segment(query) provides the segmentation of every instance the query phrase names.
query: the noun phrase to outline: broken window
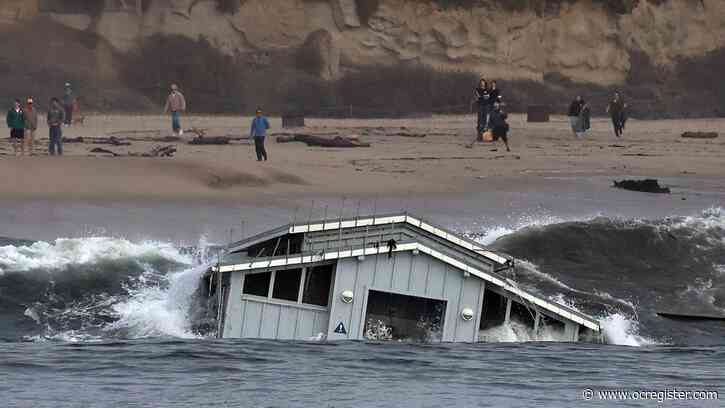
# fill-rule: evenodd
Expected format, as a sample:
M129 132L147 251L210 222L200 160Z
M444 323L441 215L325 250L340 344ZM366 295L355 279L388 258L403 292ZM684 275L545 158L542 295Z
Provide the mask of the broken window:
M510 316L510 320L522 324L528 328L533 330L534 326L535 318L535 313L536 313L534 309L523 304L515 301L513 301L511 307Z
M275 272L275 277L272 297L276 299L286 300L295 302L298 300L302 271L302 269L292 269L290 270L279 270Z
M265 241L249 247L246 250L249 257L268 257L283 256L287 254L295 254L301 252L303 240L303 234L288 234L283 236Z
M370 340L396 340L429 341L441 341L446 307L446 301L370 290L368 296L365 329L365 337Z
M489 289L485 289L484 294L483 302L480 325L480 330L483 330L503 324L505 320L507 303L507 299L503 296Z
M333 264L312 267L307 269L303 292L302 303L323 306L328 306L331 283L334 264Z
M539 326L538 328L539 332L545 331L553 335L562 335L565 331L565 323L553 318L548 316L544 314L540 314Z
M257 296L268 297L271 276L271 272L266 272L264 273L247 274L244 279L243 294L253 295Z

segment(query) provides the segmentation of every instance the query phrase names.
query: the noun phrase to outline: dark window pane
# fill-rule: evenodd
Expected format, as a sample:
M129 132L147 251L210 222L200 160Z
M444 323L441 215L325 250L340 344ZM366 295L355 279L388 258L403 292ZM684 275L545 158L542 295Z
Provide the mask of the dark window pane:
M365 337L371 340L403 340L426 341L441 341L446 307L446 302L438 300L419 297L395 294L370 290L368 294L368 300L365 324Z
M526 326L530 329L534 329L535 315L535 310L521 303L513 301L512 304L510 314L510 320L518 322Z
M246 274L244 281L243 294L255 295L258 296L267 297L268 295L271 276L271 272L264 273Z
M480 330L483 330L492 327L498 326L504 323L505 319L507 303L507 299L495 292L485 288L480 324Z
M297 301L299 292L302 269L294 269L292 270L280 270L276 272L273 294L273 298L292 301Z
M311 268L308 268L305 283L302 302L308 304L323 306L328 306L329 294L331 285L332 273L334 265L324 265Z

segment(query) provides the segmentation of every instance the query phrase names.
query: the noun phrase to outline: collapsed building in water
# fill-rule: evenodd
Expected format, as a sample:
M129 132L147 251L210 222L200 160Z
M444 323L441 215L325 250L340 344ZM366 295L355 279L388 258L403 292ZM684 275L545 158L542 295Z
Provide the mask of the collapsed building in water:
M479 342L489 340L486 334L490 329L516 323L535 335L547 331L549 338L564 341L601 341L600 325L594 318L525 290L503 275L515 266L512 259L490 251L473 241L457 235L410 215L404 214L317 221L284 226L231 244L217 265L210 270L218 298L218 336L224 338L363 340L406 340L440 342Z

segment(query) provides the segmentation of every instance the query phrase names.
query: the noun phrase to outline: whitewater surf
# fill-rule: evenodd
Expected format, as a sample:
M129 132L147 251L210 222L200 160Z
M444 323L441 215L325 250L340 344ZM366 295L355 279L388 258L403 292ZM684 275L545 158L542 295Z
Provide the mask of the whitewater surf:
M663 344L688 345L721 344L725 331L720 324L712 322L676 322L656 316L659 309L716 315L725 313L725 214L721 208L713 208L696 215L655 220L610 219L602 217L583 220L532 220L509 232L495 225L484 231L466 231L470 237L516 258L515 278L529 290L599 318L608 344L639 346ZM210 245L202 240L194 251L168 243L151 241L133 242L121 238L90 237L34 242L4 239L0 251L0 338L6 341L102 341L112 339L165 338L209 338L215 335L214 317L199 289L202 276L214 260L205 255ZM498 333L487 333L487 339L494 342L547 341L509 326Z

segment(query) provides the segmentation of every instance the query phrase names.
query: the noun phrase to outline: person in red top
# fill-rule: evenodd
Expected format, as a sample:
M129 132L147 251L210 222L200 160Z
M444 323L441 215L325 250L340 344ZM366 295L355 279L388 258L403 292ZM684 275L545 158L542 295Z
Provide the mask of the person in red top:
M34 106L34 102L32 97L28 97L26 103L24 111L25 129L25 134L24 139L28 149L28 154L33 155L34 153L34 136L38 126L38 113Z

